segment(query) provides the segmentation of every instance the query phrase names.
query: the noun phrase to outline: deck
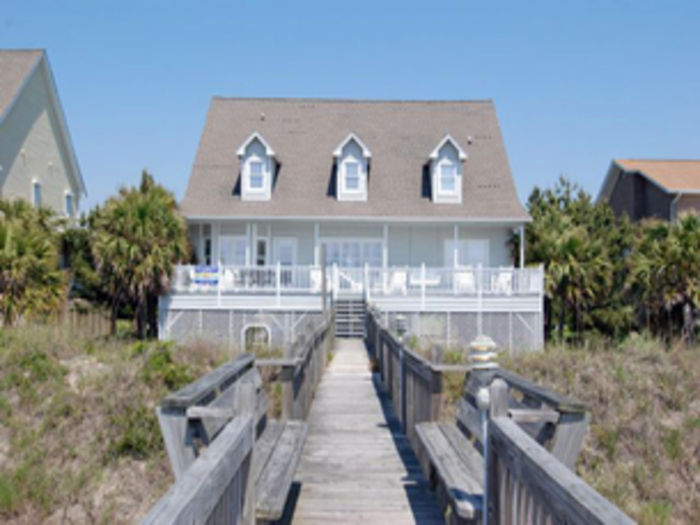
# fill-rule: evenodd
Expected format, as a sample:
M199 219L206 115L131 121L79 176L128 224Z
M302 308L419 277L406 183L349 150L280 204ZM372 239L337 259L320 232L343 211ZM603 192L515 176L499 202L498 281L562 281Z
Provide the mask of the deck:
M364 344L360 339L338 339L335 343L333 359L320 384L308 419L309 433L297 474L301 488L293 519L294 524L347 523L403 523L440 524L444 523L432 494L427 491L427 483L406 436L399 431L399 424L390 401L373 378Z

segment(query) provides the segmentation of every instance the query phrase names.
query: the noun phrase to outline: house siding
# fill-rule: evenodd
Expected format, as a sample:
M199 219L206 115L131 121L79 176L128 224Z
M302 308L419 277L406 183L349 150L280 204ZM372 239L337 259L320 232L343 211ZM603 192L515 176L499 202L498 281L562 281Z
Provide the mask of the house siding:
M264 238L268 240L269 258L267 263L272 264L275 256L274 252L275 240L282 238L292 238L296 239L298 265L314 265L315 231L315 223L319 228L319 241L346 239L384 241L384 223L363 224L348 223L330 223L303 221L268 222L264 221L226 221L212 224L201 224L201 230L205 238L211 230L213 261L218 253L218 235L245 236L249 225L251 254L254 254L254 239ZM419 266L423 264L434 267L451 266L453 260L445 261L445 242L454 240L454 227L450 225L403 225L389 224L388 229L388 266ZM513 264L508 244L512 229L504 226L473 226L461 225L458 230L459 240L474 239L485 239L489 241L489 266L509 266ZM200 223L190 224L189 230L190 238L198 260L202 261L202 248L200 238Z
M691 212L700 213L700 195L682 195L678 201L676 205L676 210L677 214L685 212Z
M639 174L621 174L612 192L609 202L616 215L627 214L630 219L634 221L650 217L655 217L667 220L670 218L670 207L672 199L668 194Z
M44 68L38 67L33 73L18 99L0 126L0 165L3 169L0 173L0 195L4 198L18 198L32 201L32 181L35 180L41 184L43 206L49 207L62 214L65 210L65 195L68 190L73 196L74 210L78 210L80 191L69 175L71 169L63 142L58 118L52 106L47 88L50 84L45 76Z

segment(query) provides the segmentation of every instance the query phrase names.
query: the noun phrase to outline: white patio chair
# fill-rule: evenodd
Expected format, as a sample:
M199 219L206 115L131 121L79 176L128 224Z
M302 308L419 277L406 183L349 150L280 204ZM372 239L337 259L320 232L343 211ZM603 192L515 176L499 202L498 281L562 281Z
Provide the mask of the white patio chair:
M513 290L513 272L512 268L499 268L499 272L496 278L494 289L496 293L507 295L511 295Z
M398 293L402 295L407 295L407 272L398 270L393 272L391 276L391 280L389 288L390 290L390 294Z
M460 293L471 294L476 292L476 286L475 277L473 271L469 270L459 270L461 271L456 271L454 275L456 292Z

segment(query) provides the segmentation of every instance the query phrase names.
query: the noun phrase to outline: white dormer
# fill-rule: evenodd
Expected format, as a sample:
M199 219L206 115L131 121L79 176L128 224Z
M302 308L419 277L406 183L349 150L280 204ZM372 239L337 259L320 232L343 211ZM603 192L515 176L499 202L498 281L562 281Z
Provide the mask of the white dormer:
M462 190L463 168L464 162L467 158L467 154L448 133L430 154L431 188L432 198L435 203L462 203Z
M246 200L270 200L271 196L273 179L276 167L275 152L258 132L253 132L236 152L240 160L241 172L241 199Z
M371 152L365 145L354 133L350 133L338 146L333 152L336 163L336 195L338 200L345 201L367 201L368 172L369 160L371 156Z

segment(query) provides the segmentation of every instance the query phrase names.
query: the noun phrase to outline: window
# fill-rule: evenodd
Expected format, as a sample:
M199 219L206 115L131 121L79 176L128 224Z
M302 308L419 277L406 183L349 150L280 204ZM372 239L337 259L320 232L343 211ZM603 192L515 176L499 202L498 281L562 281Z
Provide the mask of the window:
M456 190L456 166L453 164L445 163L440 166L440 171L439 188L440 192L449 193L454 193Z
M42 206L42 191L41 184L38 182L34 182L33 185L33 205L37 208L38 208Z
M211 238L208 237L204 239L204 263L207 265L211 265Z
M246 263L246 248L247 242L246 237L240 236L235 236L223 235L219 237L219 260L221 265L226 266L232 265L235 266L244 266Z
M263 173L263 163L259 161L251 161L249 165L250 174L249 175L249 184L251 189L256 190L262 190L264 186Z
M341 267L360 267L367 263L371 267L382 267L382 242L369 240L360 241L354 240L331 240L326 242L327 260L327 264L336 264Z
M489 267L489 258L490 245L488 239L464 239L458 241L457 248L457 266L475 266ZM447 240L445 243L445 251L444 258L446 267L453 267L455 262L454 255L455 244L453 240Z
M296 257L296 240L292 238L288 238L286 239L275 239L275 253L276 261L278 262L283 266L291 266L295 265Z
M345 189L349 191L358 191L360 188L360 181L359 164L356 162L345 162Z
M73 195L69 193L65 193L65 214L70 217L73 215Z

